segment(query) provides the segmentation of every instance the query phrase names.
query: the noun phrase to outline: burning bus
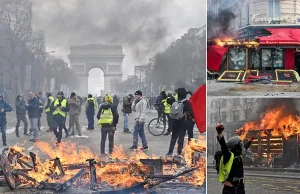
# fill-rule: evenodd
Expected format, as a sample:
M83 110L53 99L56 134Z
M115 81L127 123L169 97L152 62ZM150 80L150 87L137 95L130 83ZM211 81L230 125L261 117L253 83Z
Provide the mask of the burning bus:
M213 40L209 40L208 47L208 70L215 72L219 72L221 75L218 80L221 81L245 81L248 76L264 76L275 82L281 81L290 82L298 82L300 81L298 73L300 72L300 31L299 27L291 26L282 27L282 26L249 26L242 29L237 32L235 37L227 38L216 38Z

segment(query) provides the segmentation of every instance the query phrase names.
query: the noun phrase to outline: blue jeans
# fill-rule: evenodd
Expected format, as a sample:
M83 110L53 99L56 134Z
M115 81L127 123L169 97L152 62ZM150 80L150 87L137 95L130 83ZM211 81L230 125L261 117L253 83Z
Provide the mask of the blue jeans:
M87 112L86 115L87 115L88 123L88 129L94 129L94 112Z
M139 123L137 120L135 123L133 134L133 146L137 147L138 145L138 137L139 135L142 141L143 147L147 147L147 142L144 129L144 123L140 124Z
M34 139L37 139L38 137L38 118L29 118L30 122L31 130L32 128L33 132Z
M128 113L123 113L124 119L124 126L123 130L125 131L129 130L128 125Z
M4 124L1 124L1 126L2 140L3 144L6 144L6 124L2 123Z

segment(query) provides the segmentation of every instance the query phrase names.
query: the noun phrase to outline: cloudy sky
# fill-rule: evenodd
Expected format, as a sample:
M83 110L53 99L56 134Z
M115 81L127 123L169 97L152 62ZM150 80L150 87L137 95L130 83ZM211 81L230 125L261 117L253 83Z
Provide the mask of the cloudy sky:
M71 45L80 45L102 43L100 44L118 45L122 45L125 56L123 63L123 73L125 77L128 75L133 74L134 66L143 64L156 53L165 49L172 42L179 38L190 28L196 27L200 27L205 24L206 18L206 0L50 0L33 0L33 28L36 30L43 30L45 33L46 45L47 51L55 50L55 55L60 56L69 63L67 55L70 53L69 49ZM100 70L92 70L90 73L91 80L97 79Z

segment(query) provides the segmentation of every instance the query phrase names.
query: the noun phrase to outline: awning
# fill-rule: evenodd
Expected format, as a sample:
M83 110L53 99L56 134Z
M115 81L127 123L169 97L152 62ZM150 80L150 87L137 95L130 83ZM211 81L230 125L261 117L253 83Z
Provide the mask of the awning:
M208 47L207 58L207 68L212 71L219 71L221 65L222 59L224 55L227 51L229 47L224 47L217 45L213 45Z
M273 35L260 37L258 38L261 45L300 45L300 29L288 28L268 28L267 30L271 32L272 34Z

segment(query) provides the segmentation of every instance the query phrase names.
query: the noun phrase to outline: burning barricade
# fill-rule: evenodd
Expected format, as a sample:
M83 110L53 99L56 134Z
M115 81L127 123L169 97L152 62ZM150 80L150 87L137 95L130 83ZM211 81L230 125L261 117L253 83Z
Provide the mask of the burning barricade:
M100 158L86 147L78 147L74 144L70 143L62 143L59 147L53 146L44 142L37 142L36 145L39 150L50 158L42 161L37 152L29 152L29 155L24 152L24 148L17 146L10 147L2 151L1 160L1 165L2 169L1 173L4 177L9 187L13 190L21 188L33 188L43 190L65 191L71 187L79 189L91 190L97 192L103 193L112 191L133 192L145 191L166 182L173 180L188 183L197 187L201 187L204 183L206 171L206 161L201 155L206 149L205 142L198 140L192 140L184 149L184 157L172 157L162 158L155 156L148 157L144 152L139 151L126 155L121 147L117 147L110 157Z
M247 122L240 128L236 130L237 135L243 140L251 136L256 137L251 146L252 158L253 162L251 163L257 166L280 167L288 167L296 163L299 163L299 145L300 123L300 117L293 113L288 113L288 108L284 105L276 107L269 108L261 115L260 120L256 121Z

